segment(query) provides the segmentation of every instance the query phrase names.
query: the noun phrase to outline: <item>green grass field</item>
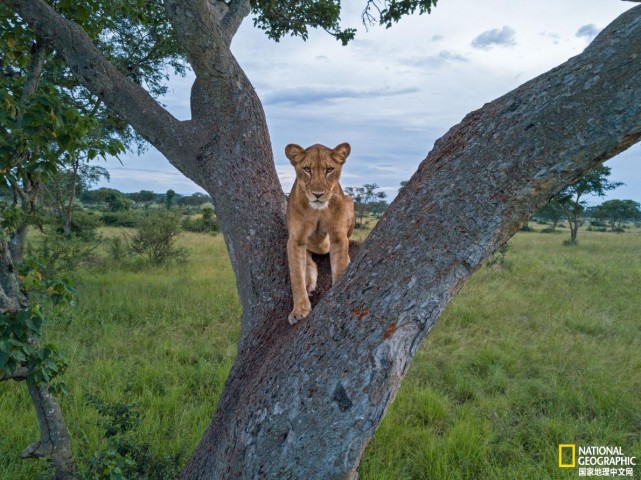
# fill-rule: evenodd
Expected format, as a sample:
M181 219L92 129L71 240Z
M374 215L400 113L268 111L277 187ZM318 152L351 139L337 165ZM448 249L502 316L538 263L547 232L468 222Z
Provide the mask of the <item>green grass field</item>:
M484 267L476 273L448 308L416 356L406 380L380 428L367 448L360 470L360 480L409 479L567 479L580 477L578 470L558 468L558 444L617 446L641 463L641 232L614 234L580 232L578 247L562 246L563 235L520 233L513 239L503 267ZM181 454L184 462L207 427L236 352L240 313L235 284L221 235L183 234L180 243L190 251L188 263L181 266L150 268L134 271L100 268L77 272L77 306L56 318L46 334L65 351L71 365L64 377L71 394L60 401L73 437L76 456L86 457L105 445L97 414L83 399L86 392L109 401L135 402L144 415L136 434L161 455ZM0 390L0 480L30 480L46 478L44 462L18 460L19 452L38 437L37 423L24 384L2 382ZM641 465L635 468L635 478L641 478Z

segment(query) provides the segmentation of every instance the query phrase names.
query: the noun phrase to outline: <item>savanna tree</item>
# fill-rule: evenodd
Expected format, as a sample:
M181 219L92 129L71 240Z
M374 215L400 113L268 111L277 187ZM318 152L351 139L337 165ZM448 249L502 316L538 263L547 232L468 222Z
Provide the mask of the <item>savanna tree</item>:
M591 214L597 219L605 221L609 224L612 231L619 230L622 228L622 222L633 221L641 219L641 207L639 203L632 200L623 200L616 199L606 201L590 210Z
M551 231L555 231L558 223L564 215L564 210L557 198L555 197L550 200L535 216L546 221L550 221L552 224Z
M585 195L592 195L603 197L606 193L622 185L622 182L616 182L608 180L611 170L608 166L602 165L587 173L572 184L566 187L555 196L555 201L559 204L569 224L570 230L570 234L569 245L576 245L581 216L585 210L586 206Z
M476 269L554 195L641 138L641 62L636 61L641 53L641 7L633 8L607 27L583 53L468 115L438 141L360 249L340 281L329 290L306 320L291 328L287 321L291 303L286 257L285 201L275 170L266 122L259 98L230 51L230 44L240 24L248 15L274 39L288 33L305 36L309 25L325 28L340 39L349 39L338 24L339 2L250 2L246 0L164 0L163 18L170 23L197 77L191 91L191 118L181 122L160 106L142 86L128 80L96 47L83 28L42 0L1 0L62 56L80 81L133 126L174 165L211 195L234 269L243 312L238 354L211 424L183 472L183 479L296 478L323 479L354 479L364 449L394 397L416 351L447 304ZM434 2L382 1L380 21L387 25L409 11L426 9Z
M360 226L363 226L365 216L370 213L374 204L381 202L386 197L386 193L382 191L379 191L379 186L376 184L364 184L363 186L357 187L346 187L345 192L353 197L356 216L358 217Z
M64 234L68 235L72 232L73 214L76 199L102 179L109 179L109 172L103 167L82 162L77 159L68 164L59 165L56 173L47 177L47 181L42 184L39 204L49 212L49 216L55 224L59 224Z

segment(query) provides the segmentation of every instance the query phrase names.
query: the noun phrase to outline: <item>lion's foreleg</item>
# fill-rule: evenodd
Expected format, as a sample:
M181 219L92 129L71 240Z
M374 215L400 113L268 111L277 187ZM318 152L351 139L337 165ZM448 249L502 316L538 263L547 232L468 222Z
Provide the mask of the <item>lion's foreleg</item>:
M288 240L287 248L290 277L293 299L293 308L288 318L289 322L293 325L306 316L311 312L311 307L305 283L306 271L306 260L307 256L306 245L301 243L290 237Z
M311 253L308 249L306 252L306 275L305 279L306 285L306 289L309 294L313 293L316 290L318 273L317 266L312 257Z
M335 284L347 267L349 263L349 243L347 235L335 236L330 241L330 260L332 275L332 284Z

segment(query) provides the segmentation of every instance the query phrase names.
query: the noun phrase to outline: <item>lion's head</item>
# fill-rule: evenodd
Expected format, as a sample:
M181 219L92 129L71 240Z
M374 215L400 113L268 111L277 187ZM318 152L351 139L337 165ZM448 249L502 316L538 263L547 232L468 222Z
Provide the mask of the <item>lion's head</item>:
M304 149L298 145L288 144L285 150L285 154L295 168L298 186L306 196L312 208L321 209L327 207L330 199L337 189L342 167L351 151L349 143L343 143L333 149L317 144Z

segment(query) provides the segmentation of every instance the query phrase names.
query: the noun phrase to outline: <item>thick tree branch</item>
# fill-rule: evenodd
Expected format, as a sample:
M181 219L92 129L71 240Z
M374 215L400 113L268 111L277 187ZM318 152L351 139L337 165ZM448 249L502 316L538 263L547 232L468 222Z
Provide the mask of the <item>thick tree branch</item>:
M165 0L165 7L169 18L197 76L208 83L212 77L225 74L226 66L221 60L227 57L228 45L224 38L219 23L228 11L227 5L222 2L205 0L186 1L182 0Z
M241 348L212 423L184 473L183 479L239 479L270 478L353 479L363 451L398 389L414 354L446 305L475 270L552 196L583 174L641 139L641 6L628 11L604 30L584 53L472 113L440 139L367 240L341 280L316 307L309 318L291 329L286 323L286 310L259 327Z
M19 367L11 374L3 374L0 378L0 382L3 381L13 380L14 381L22 381L26 380L30 373L26 367Z
M89 37L79 25L63 17L42 0L0 0L3 3L15 10L30 26L37 34L61 53L70 68L81 82L113 109L121 115L145 138L169 158L178 168L182 167L180 160L188 146L183 125L162 107L140 86L128 79L100 54Z
M37 90L41 75L43 71L46 54L46 44L42 40L37 38L31 50L31 58L27 73L26 81L21 98L23 105L27 103Z
M230 45L233 38L245 17L250 14L251 8L249 0L235 0L231 3L228 11L221 21L221 27L228 45Z

